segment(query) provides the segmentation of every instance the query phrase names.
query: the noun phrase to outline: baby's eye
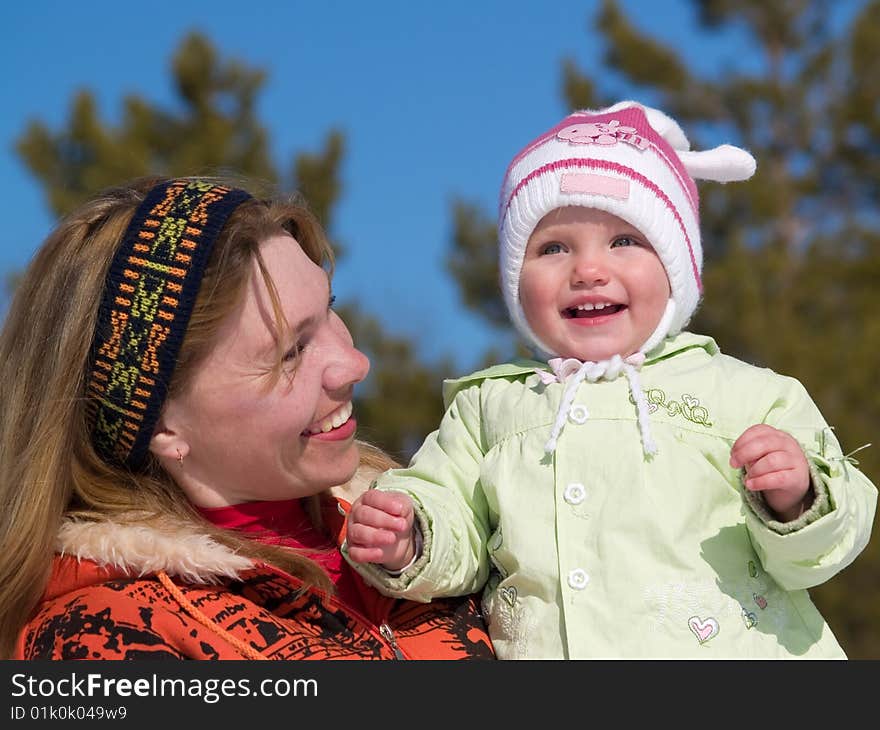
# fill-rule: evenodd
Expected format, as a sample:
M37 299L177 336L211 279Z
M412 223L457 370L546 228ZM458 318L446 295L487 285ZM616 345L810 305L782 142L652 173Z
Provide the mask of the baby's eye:
M549 255L561 253L565 250L560 242L551 242L544 245L540 248L540 255Z
M612 248L616 247L627 246L635 246L640 245L640 241L636 238L628 235L624 235L616 238L612 241L611 246Z

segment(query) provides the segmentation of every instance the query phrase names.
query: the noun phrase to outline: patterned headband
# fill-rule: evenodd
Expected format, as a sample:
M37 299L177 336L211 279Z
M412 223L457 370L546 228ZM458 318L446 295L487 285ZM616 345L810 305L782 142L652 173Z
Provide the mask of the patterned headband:
M143 464L152 434L162 408L210 252L232 211L250 196L247 192L198 180L177 179L162 183L151 189L136 210L116 252L106 279L91 351L91 371L88 385L89 413L93 445L103 459L138 470Z

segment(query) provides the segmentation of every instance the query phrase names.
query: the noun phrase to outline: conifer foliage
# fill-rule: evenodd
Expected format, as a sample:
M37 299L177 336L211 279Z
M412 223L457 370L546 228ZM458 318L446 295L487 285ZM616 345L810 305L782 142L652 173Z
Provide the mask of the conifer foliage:
M205 36L193 32L181 42L171 62L177 101L170 110L138 96L125 98L120 122L116 126L100 118L94 93L84 89L72 100L69 118L60 130L52 130L40 121L31 121L16 142L18 153L43 188L50 210L60 217L100 190L139 176L152 174L171 175L224 174L233 177L242 176L270 190L297 191L322 222L331 238L337 261L344 255L344 245L333 237L333 210L343 191L339 170L345 154L345 135L338 129L329 130L321 149L297 154L281 173L270 155L270 136L256 114L256 103L267 74L238 60L223 58ZM419 362L414 344L385 332L378 321L361 312L356 301L343 301L337 309L350 326L355 342L371 357L371 376L356 392L360 435L385 448L397 458L406 461L426 434L435 428L442 414L440 382L452 370L448 362L430 366ZM14 287L15 273L7 274L8 287Z

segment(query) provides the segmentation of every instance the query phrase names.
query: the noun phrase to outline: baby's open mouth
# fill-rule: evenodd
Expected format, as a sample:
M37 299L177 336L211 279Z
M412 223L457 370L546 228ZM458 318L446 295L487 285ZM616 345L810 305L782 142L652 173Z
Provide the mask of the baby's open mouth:
M592 304L588 303L561 310L564 318L593 318L615 314L626 308L626 305L621 304L603 303Z

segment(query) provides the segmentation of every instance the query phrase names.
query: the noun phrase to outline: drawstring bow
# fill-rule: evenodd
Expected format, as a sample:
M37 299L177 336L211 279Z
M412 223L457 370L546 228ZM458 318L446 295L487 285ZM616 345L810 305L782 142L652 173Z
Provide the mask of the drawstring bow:
M644 453L648 456L654 455L658 449L650 431L649 412L649 404L641 386L638 374L645 360L644 352L638 352L626 358L616 355L607 360L582 362L574 358L552 358L547 362L552 372L539 371L538 375L545 385L556 382L566 384L550 437L545 446L545 452L549 454L555 451L558 439L570 410L579 385L585 380L595 382L602 379L609 381L616 379L623 371L627 379L631 393L637 409L639 430L642 440Z

